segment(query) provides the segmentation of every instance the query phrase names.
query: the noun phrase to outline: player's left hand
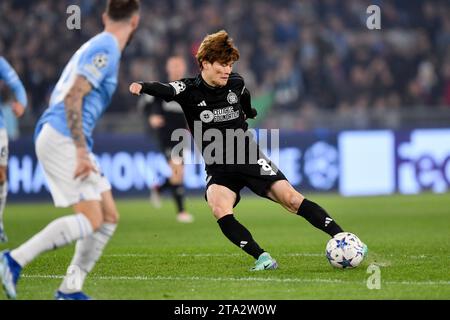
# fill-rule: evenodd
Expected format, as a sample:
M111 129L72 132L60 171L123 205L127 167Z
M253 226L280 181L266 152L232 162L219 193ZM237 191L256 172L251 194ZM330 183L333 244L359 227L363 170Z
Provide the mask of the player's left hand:
M24 106L20 103L16 101L13 101L11 107L13 112L18 119L20 117L24 114L25 110L25 106Z
M97 172L97 168L95 166L92 162L86 149L81 147L77 149L76 157L77 157L76 163L76 167L75 171L74 176L75 179L79 178L82 180L87 179L91 172Z
M251 113L247 115L246 113L245 115L246 119L252 119L256 118L257 114L257 110L255 108L251 108Z

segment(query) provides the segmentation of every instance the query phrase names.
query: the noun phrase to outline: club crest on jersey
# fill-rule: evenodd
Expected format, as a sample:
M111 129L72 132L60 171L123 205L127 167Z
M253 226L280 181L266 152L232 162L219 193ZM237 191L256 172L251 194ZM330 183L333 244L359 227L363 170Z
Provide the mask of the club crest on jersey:
M205 123L209 123L213 121L214 119L214 115L212 111L208 110L205 110L200 113L200 117L201 121Z
M95 67L100 69L105 67L107 65L108 59L107 55L102 53L101 53L97 55L96 55L93 60L93 63Z
M236 94L233 92L231 90L227 96L227 100L229 104L236 104L238 102L238 98Z
M169 83L169 85L170 85L175 89L176 95L180 94L181 92L185 91L186 87L186 84L184 82L180 81L174 81Z

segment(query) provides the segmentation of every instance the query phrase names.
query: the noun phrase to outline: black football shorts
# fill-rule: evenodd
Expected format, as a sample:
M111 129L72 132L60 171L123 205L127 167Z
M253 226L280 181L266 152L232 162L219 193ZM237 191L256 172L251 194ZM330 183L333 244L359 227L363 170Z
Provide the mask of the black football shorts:
M220 169L212 169L208 170L206 190L213 184L224 186L236 193L236 200L233 206L234 207L240 202L240 192L244 187L248 187L253 192L259 196L267 198L271 200L268 196L269 191L274 182L281 180L287 180L285 176L271 161L264 157L258 160L258 164L223 165L222 165ZM205 199L207 202L207 196L205 190Z

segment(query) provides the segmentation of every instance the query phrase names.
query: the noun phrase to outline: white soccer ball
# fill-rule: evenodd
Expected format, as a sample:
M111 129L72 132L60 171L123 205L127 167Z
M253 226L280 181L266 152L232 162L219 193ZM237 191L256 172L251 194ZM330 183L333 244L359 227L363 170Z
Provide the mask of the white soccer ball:
M337 234L327 243L326 250L326 256L331 265L338 268L355 268L363 261L364 257L365 246L363 242L355 235L351 233L347 232L342 232Z

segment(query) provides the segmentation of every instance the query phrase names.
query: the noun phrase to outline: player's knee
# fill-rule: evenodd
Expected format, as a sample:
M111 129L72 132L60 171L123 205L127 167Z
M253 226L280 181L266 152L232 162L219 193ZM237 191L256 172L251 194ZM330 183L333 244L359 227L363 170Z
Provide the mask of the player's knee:
M118 224L120 219L120 216L118 211L116 210L112 211L111 211L104 213L104 221L105 223Z
M231 212L228 212L226 208L218 203L210 202L208 202L209 205L213 214L216 219L219 219L226 215L230 213Z
M6 167L0 167L0 184L2 184L6 182L7 178L6 171Z
M291 213L297 213L302 201L303 201L304 198L300 193L296 192L291 192L287 195L286 202L286 206Z
M212 201L208 201L208 204L211 210L215 217L217 212L218 215L222 209L221 209L220 205L217 204Z
M217 206L218 207L213 207L212 210L213 214L216 219L219 219L230 213L230 212L224 209L223 207Z
M104 222L107 222L117 224L119 223L120 218L120 214L117 212L111 220L107 221Z
M101 214L85 214L85 215L91 224L92 227L94 231L98 230L104 222L103 217Z
M100 228L104 221L103 211L100 202L94 201L84 201L86 202L81 202L77 204L73 207L75 213L82 213L89 221L94 231L98 230Z

